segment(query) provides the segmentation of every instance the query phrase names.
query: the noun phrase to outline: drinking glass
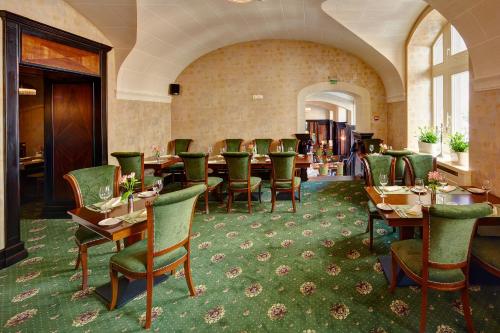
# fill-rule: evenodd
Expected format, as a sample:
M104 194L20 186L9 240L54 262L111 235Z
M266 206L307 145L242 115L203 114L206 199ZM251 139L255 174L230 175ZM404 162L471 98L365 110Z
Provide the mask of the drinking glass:
M105 186L101 186L99 189L99 196L103 203L101 206L101 210L105 213L107 213L109 211L108 204L106 201L112 196L111 186L107 185Z
M421 200L421 191L422 193L425 188L424 186L424 182L423 179L419 178L416 178L415 181L415 188L418 192L418 204L422 205L423 203Z
M388 184L388 178L387 174L383 173L382 172L379 176L379 181L382 186L381 187L381 193L380 197L382 198L382 202L384 205L385 201L385 198L386 196L383 191L384 191L384 187Z
M374 148L373 144L370 144L369 146L369 150L370 154L373 154Z
M293 147L289 147L288 150L290 152L294 152L294 151Z
M277 152L282 152L282 147L283 146L279 145L277 147Z
M483 180L481 188L486 191L486 202L489 202L489 193L492 188L492 185L490 180L488 179L484 179L486 180Z
M208 146L208 151L209 155L212 154L213 150L213 147L210 143Z
M244 152L248 151L246 150L246 146L244 143L242 146L242 151Z
M225 147L221 147L223 148L220 148L220 154L221 156L224 152L225 154Z
M161 180L156 180L153 185L153 189L156 193L156 195L159 195L160 191L161 192L163 188L163 181Z

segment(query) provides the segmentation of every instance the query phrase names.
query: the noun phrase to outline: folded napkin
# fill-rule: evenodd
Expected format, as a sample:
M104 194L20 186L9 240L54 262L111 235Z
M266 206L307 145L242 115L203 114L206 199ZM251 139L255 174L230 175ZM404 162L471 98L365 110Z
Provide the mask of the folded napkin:
M456 186L449 185L445 185L447 186L441 187L440 186L439 191L447 193L454 191L456 188Z
M402 187L398 186L384 186L386 187L382 187L380 188L384 190L382 191L389 192L397 191Z
M144 221L147 219L147 213L146 209L142 209L133 212L129 214L124 215L119 217L119 219L132 224Z
M422 209L421 205L414 205L414 206L404 211L408 215L414 216L418 216L422 214Z
M109 200L104 202L100 202L93 205L91 206L93 206L100 209L107 209L116 207L121 205L121 197L114 197L116 198L112 198Z

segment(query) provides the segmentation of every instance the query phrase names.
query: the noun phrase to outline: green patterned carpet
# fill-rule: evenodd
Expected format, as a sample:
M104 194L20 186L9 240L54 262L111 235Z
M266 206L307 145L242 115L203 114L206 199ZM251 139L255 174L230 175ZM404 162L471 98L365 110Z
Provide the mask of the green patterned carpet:
M210 215L197 214L193 225L192 258L193 278L198 295L190 299L182 270L173 277L155 288L154 301L156 317L151 330L162 332L416 332L419 321L420 292L418 288L399 288L392 296L387 290L387 283L376 258L367 250L365 195L360 182L310 182L303 185L303 201L296 214L290 213L290 201L280 201L276 213L270 214L269 189L265 192L263 204L255 203L255 214L247 215L245 202L236 203L232 214L226 214L224 207L213 203ZM30 254L27 260L0 272L0 332L133 332L141 330L140 322L145 310L145 296L139 297L111 313L93 292L94 287L108 282L108 260L114 244L110 243L90 249L90 291L79 293L80 271L73 270L77 250L72 239L76 226L68 220L24 220L22 234ZM465 327L458 293L430 292L428 332L463 332ZM500 332L498 287L472 286L470 291L475 327L478 332ZM388 245L395 236L380 220L376 225L376 254L388 253Z

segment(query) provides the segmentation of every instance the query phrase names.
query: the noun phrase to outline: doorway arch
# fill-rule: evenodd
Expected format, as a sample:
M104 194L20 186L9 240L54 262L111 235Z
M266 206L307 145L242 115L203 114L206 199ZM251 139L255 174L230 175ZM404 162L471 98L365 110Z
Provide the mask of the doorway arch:
M332 84L329 82L321 82L307 86L300 90L298 94L297 107L297 133L301 133L304 132L305 117L305 113L304 113L307 95L308 96L315 93L326 92L338 92L347 93L353 95L355 100L355 115L351 115L351 119L355 119L356 130L360 132L371 132L371 110L370 93L366 88L347 82L339 82L336 84Z

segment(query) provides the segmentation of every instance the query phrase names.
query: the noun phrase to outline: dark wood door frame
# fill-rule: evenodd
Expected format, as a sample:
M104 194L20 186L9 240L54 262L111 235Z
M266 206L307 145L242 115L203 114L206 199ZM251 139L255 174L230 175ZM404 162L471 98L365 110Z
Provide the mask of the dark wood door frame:
M99 54L100 74L94 77L100 78L100 100L95 102L101 110L100 120L94 124L99 128L96 142L100 142L99 147L95 151L99 157L93 162L97 165L107 164L107 65L107 53L111 47L26 18L6 11L0 11L3 28L3 56L4 112L3 116L4 126L4 181L5 185L4 192L4 226L5 248L0 250L0 268L9 266L25 258L28 255L20 236L20 201L19 166L19 97L18 93L19 77L19 65L26 65L46 69L43 65L24 64L21 60L21 36L23 32L70 46ZM63 72L72 73L67 70L59 70ZM53 68L46 68L55 71L60 71Z

